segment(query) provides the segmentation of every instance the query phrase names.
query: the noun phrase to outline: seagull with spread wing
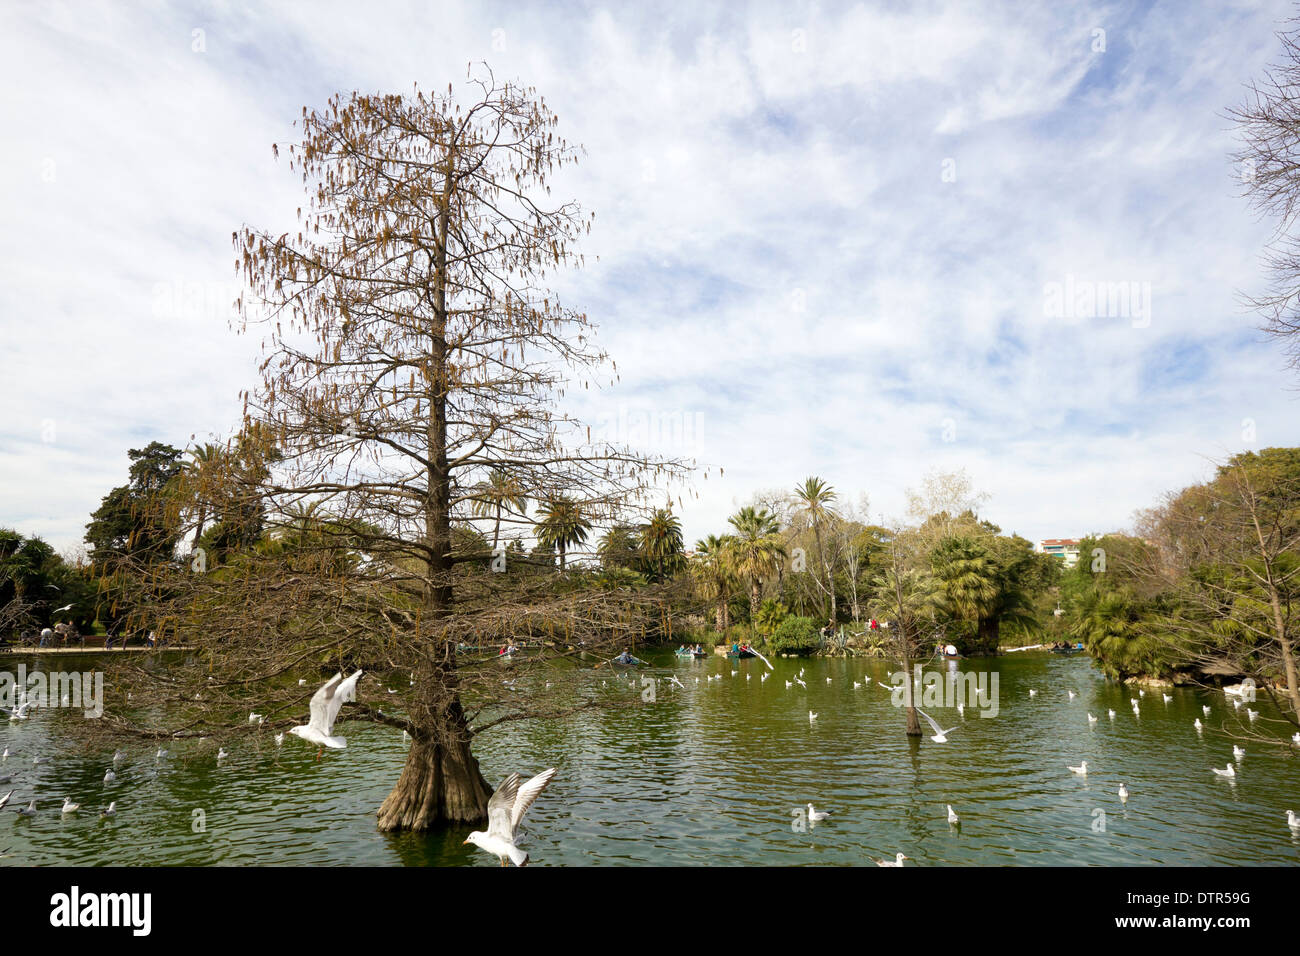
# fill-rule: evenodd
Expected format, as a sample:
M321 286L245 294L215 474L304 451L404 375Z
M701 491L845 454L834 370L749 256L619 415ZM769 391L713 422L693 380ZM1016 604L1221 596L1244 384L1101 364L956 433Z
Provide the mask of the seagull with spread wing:
M473 844L499 858L504 868L508 858L518 866L525 866L528 862L528 854L517 847L520 825L525 814L557 772L556 768L549 768L521 785L519 773L511 773L494 792L488 803L488 831L472 831L462 845Z
M345 680L341 671L316 691L310 702L310 718L308 724L289 728L288 732L312 743L317 743L320 748L342 749L347 747L346 738L333 736L333 728L343 703L356 701L356 685L363 672L359 670ZM318 749L318 760L321 753Z
M939 743L947 742L947 734L953 730L958 729L957 727L946 729L942 729L938 723L919 707L916 707L917 712L923 717L935 732L931 738L934 742Z

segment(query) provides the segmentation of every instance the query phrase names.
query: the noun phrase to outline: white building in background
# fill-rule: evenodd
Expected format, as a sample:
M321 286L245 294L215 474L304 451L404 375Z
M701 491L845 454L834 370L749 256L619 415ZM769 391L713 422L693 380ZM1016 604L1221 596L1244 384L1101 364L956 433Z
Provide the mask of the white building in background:
M1040 553L1044 553L1061 559L1066 569L1074 568L1078 561L1080 552L1079 545L1079 539L1045 539L1040 541L1037 549Z

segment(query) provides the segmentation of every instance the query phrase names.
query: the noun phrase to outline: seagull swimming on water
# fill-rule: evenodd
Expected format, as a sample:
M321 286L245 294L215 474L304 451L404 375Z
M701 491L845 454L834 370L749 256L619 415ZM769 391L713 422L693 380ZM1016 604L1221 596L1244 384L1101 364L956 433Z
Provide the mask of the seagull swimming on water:
M17 811L19 815L27 817L34 816L36 812L36 801L32 800L26 808L19 808Z
M947 805L947 820L950 825L958 824L960 821L959 817L953 809L951 805Z
M1194 727L1198 733L1203 731L1203 725L1199 718L1194 720Z
M1129 791L1125 784L1121 783L1119 786L1118 793L1121 802L1126 802L1129 796Z
M316 691L310 702L310 719L308 724L291 727L288 732L312 743L333 749L347 748L346 738L332 736L333 726L344 703L356 700L356 685L363 672L359 670L345 680L342 671Z
M879 867L903 867L903 861L909 858L899 851L893 861L885 860L874 860Z
M815 810L814 806L811 802L807 804L808 810L808 816L809 820L815 823L825 821L830 815L830 811L819 811Z
M1295 811L1291 810L1287 810L1287 820L1289 827L1293 830L1300 830L1300 816L1296 815Z
M62 813L65 814L71 813L77 811L80 807L80 805L71 801L70 798L65 797L64 804L62 808Z
M0 809L6 806L15 791L11 790L0 799Z
M1086 776L1088 771L1087 768L1087 761L1081 761L1080 767L1068 766L1066 767L1072 772L1076 774Z
M809 720L810 724L816 720L818 716L816 713L810 710L809 713Z
M521 785L519 773L511 773L494 792L488 803L488 831L472 831L462 845L473 844L499 858L504 868L508 859L518 866L526 866L529 859L528 854L517 847L520 825L525 814L557 772L556 768L549 768Z
M1233 764L1227 764L1225 769L1221 770L1217 768L1211 768L1216 775L1232 778L1236 776Z

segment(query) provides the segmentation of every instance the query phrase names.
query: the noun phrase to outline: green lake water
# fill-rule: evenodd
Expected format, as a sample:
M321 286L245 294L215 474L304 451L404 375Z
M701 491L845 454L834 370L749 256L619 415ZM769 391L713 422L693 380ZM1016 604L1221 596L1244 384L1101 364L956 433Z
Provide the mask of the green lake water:
M652 659L657 666L628 676L590 670L582 678L637 703L629 709L589 711L563 720L503 725L476 741L475 750L493 787L509 771L561 770L526 818L533 865L859 865L902 851L917 865L1107 865L1286 864L1300 862L1300 837L1288 829L1285 810L1300 810L1300 750L1240 740L1247 752L1232 783L1210 772L1233 760L1230 733L1249 734L1247 716L1216 691L1177 688L1170 703L1148 689L1134 718L1135 689L1104 680L1086 658L1030 653L928 666L998 674L998 716L982 719L974 706L931 710L944 727L957 726L945 744L908 739L890 693L873 683L854 690L853 680L889 681L889 664L861 659L778 659L768 682L762 661ZM400 774L406 747L399 731L344 719L336 726L350 747L323 754L291 736L278 748L269 735L225 744L231 755L218 764L214 743L168 744L171 756L156 761L154 745L123 739L115 783L103 783L114 747L89 749L65 728L80 712L40 709L28 721L0 722L0 746L14 753L0 768L16 792L0 819L0 865L236 865L265 864L498 865L497 859L461 842L469 828L431 835L377 833L373 813ZM0 668L93 668L95 658L5 658ZM1282 739L1291 733L1262 698L1256 732ZM833 813L828 822L806 827L793 811L810 802ZM640 677L664 678L675 673L686 688L657 683L653 702L641 702ZM13 811L35 797L39 813L24 819ZM84 806L76 815L59 813L65 795ZM379 702L381 687L363 682L362 698ZM117 816L102 821L97 810L116 800ZM1090 765L1086 779L1066 770L1083 759ZM946 823L946 803L958 810L961 826ZM807 688L784 686L802 668ZM1133 793L1125 806L1116 794L1120 781ZM195 810L203 811L205 830L194 832Z

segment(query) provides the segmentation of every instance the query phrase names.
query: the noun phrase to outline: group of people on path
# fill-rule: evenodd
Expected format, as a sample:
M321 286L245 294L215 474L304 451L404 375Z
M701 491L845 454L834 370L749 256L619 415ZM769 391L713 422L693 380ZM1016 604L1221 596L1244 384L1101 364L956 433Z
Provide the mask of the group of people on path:
M76 642L84 647L84 639L74 623L59 621L52 628L46 627L40 633L38 646L43 648L52 646L67 647Z

